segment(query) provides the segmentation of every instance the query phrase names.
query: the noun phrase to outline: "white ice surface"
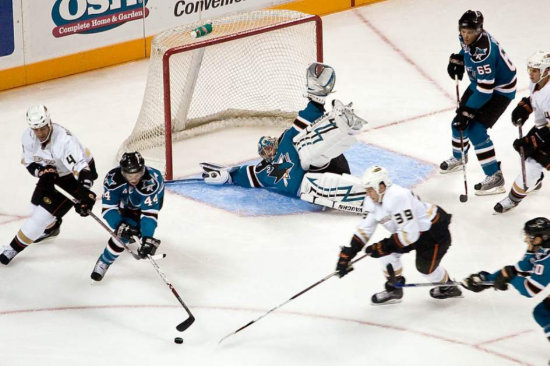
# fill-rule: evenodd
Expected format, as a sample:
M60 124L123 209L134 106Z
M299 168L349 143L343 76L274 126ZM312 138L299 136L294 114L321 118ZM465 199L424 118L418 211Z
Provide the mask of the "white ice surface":
M429 298L428 288L408 289L401 305L378 307L369 305L371 295L382 288L384 280L376 260L367 259L357 264L354 272L343 279L332 278L219 345L218 340L332 272L340 246L347 243L359 218L332 212L270 217L241 217L168 192L157 233L167 258L158 262L198 320L182 335L174 328L186 314L147 261L137 262L125 254L110 268L103 282L92 284L89 275L106 242L107 235L91 218L83 219L71 212L66 216L59 238L27 249L8 266L0 268L0 366L55 365L301 365L545 365L550 357L549 344L532 317L532 309L543 298L527 299L514 292L465 293L464 298L440 301ZM486 17L485 26L501 42L518 69L518 98L527 95L526 58L537 49L550 49L547 17L550 3L538 0L508 1L392 0L324 17L325 61L337 71L336 98L354 102L358 114L370 121L368 130L360 135L360 140L436 164L450 156L450 123L455 105L454 83L446 73L448 55L459 50L456 23L465 9L480 9ZM9 243L26 217L34 181L19 163L20 141L26 108L33 103L46 103L55 121L72 130L94 153L100 177L113 167L118 145L130 132L139 112L147 70L147 61L139 61L0 93L0 124L4 138L0 148L3 188L0 194L0 233L4 245ZM525 248L519 232L526 219L548 215L550 192L545 181L542 190L529 197L512 213L492 216L492 206L505 195L482 197L471 196L466 204L457 199L463 188L462 174L434 175L414 189L424 200L437 203L453 214L453 245L442 263L457 280L479 270L495 270L520 258ZM254 158L256 137L229 130L185 142L186 157L183 169L196 174L199 161L233 162ZM519 171L519 158L510 145L518 133L509 121L514 101L491 133L509 187ZM404 255L405 275L410 283L424 280L414 268L414 254ZM478 163L473 158L467 167L470 188L484 177ZM185 340L184 345L173 344L173 338L181 335ZM380 229L375 238L387 235Z

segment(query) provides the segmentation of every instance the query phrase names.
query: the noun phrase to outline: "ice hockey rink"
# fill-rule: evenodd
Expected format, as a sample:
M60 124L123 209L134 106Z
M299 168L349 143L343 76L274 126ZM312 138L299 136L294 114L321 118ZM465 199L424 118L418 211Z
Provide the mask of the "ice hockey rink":
M532 316L532 309L548 294L548 290L535 298L524 298L513 289L503 292L464 293L463 299L432 300L428 287L407 289L400 305L372 306L369 297L383 288L384 278L376 259L366 258L355 265L355 271L342 279L330 279L218 345L220 339L334 271L340 245L347 245L360 216L330 211L283 215L241 215L168 191L156 236L163 241L159 251L168 255L158 263L197 319L183 334L174 329L187 315L148 261L137 261L123 254L100 283L92 283L90 273L109 236L92 218L81 218L72 211L65 216L61 233L56 239L33 245L0 271L0 366L52 365L63 366L106 365L262 365L446 365L546 365L550 357L550 346ZM458 51L457 20L467 9L482 10L486 28L502 45L518 69L518 94L491 133L505 177L507 191L520 170L520 160L511 145L518 132L510 122L510 113L520 98L529 94L525 59L537 49L550 49L547 18L550 2L539 0L506 1L390 0L323 17L325 62L333 66L337 74L335 98L354 102L357 114L370 121L365 131L359 135L360 142L420 161L434 169L413 188L425 201L436 203L453 214L453 244L442 264L456 280L481 270L493 271L519 260L525 249L520 231L526 219L549 215L550 190L548 181L510 214L492 215L494 204L505 196L473 196L473 185L483 179L481 168L473 156L467 167L470 195L467 203L458 202L463 189L462 173L439 175L437 165L450 156L450 124L455 106L455 85L445 72L449 54ZM115 165L115 156L121 141L129 135L139 112L147 75L147 59L0 93L0 123L4 138L0 148L3 173L0 207L0 239L7 246L28 214L30 198L35 182L20 163L20 136L26 125L24 117L29 104L44 103L51 112L53 121L68 128L93 151L100 177ZM222 131L184 142L188 147L184 160L190 174L199 173L199 161L230 164L255 158L257 137L269 133L278 135L282 129ZM414 266L414 253L403 256L406 281L425 282ZM388 235L379 227L374 240ZM101 177L93 187L97 194L101 192ZM180 335L185 341L180 346L172 340ZM100 203L93 210L100 215Z

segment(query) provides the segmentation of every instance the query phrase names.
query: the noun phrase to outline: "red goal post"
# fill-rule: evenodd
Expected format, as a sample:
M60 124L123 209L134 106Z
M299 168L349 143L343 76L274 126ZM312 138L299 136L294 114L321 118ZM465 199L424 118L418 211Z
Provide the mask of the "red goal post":
M322 22L320 17L293 11L279 10L262 10L228 16L212 20L212 32L202 37L196 38L191 37L191 31L205 23L199 22L168 30L156 36L152 42L147 84L140 114L132 132L119 149L119 156L126 151L140 151L146 159L146 164L163 171L167 180L174 178L174 162L179 159L173 152L173 143L188 138L220 129L239 126L259 126L288 125L305 104L304 100L306 67L313 61L323 62L322 31Z

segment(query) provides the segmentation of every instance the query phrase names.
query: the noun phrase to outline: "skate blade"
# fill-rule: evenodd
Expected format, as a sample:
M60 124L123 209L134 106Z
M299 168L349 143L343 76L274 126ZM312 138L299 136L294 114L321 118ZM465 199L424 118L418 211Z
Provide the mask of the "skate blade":
M439 169L440 174L447 174L461 171L462 170L462 166L458 166L458 167L452 169L446 170Z
M390 300L387 300L389 301L379 303L375 303L371 301L371 305L376 306L390 305L395 304L402 302L402 299L394 299Z
M475 195L480 196L494 195L499 194L506 193L506 189L503 187L497 187L484 191L480 191L476 190L474 193Z

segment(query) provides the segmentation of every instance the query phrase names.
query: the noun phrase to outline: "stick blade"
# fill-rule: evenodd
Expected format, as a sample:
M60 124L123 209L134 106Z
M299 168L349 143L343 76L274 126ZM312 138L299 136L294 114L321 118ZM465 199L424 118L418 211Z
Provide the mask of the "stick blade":
M189 328L194 322L195 320L196 319L192 316L190 316L190 317L181 323L176 326L176 329L180 332L182 332Z

